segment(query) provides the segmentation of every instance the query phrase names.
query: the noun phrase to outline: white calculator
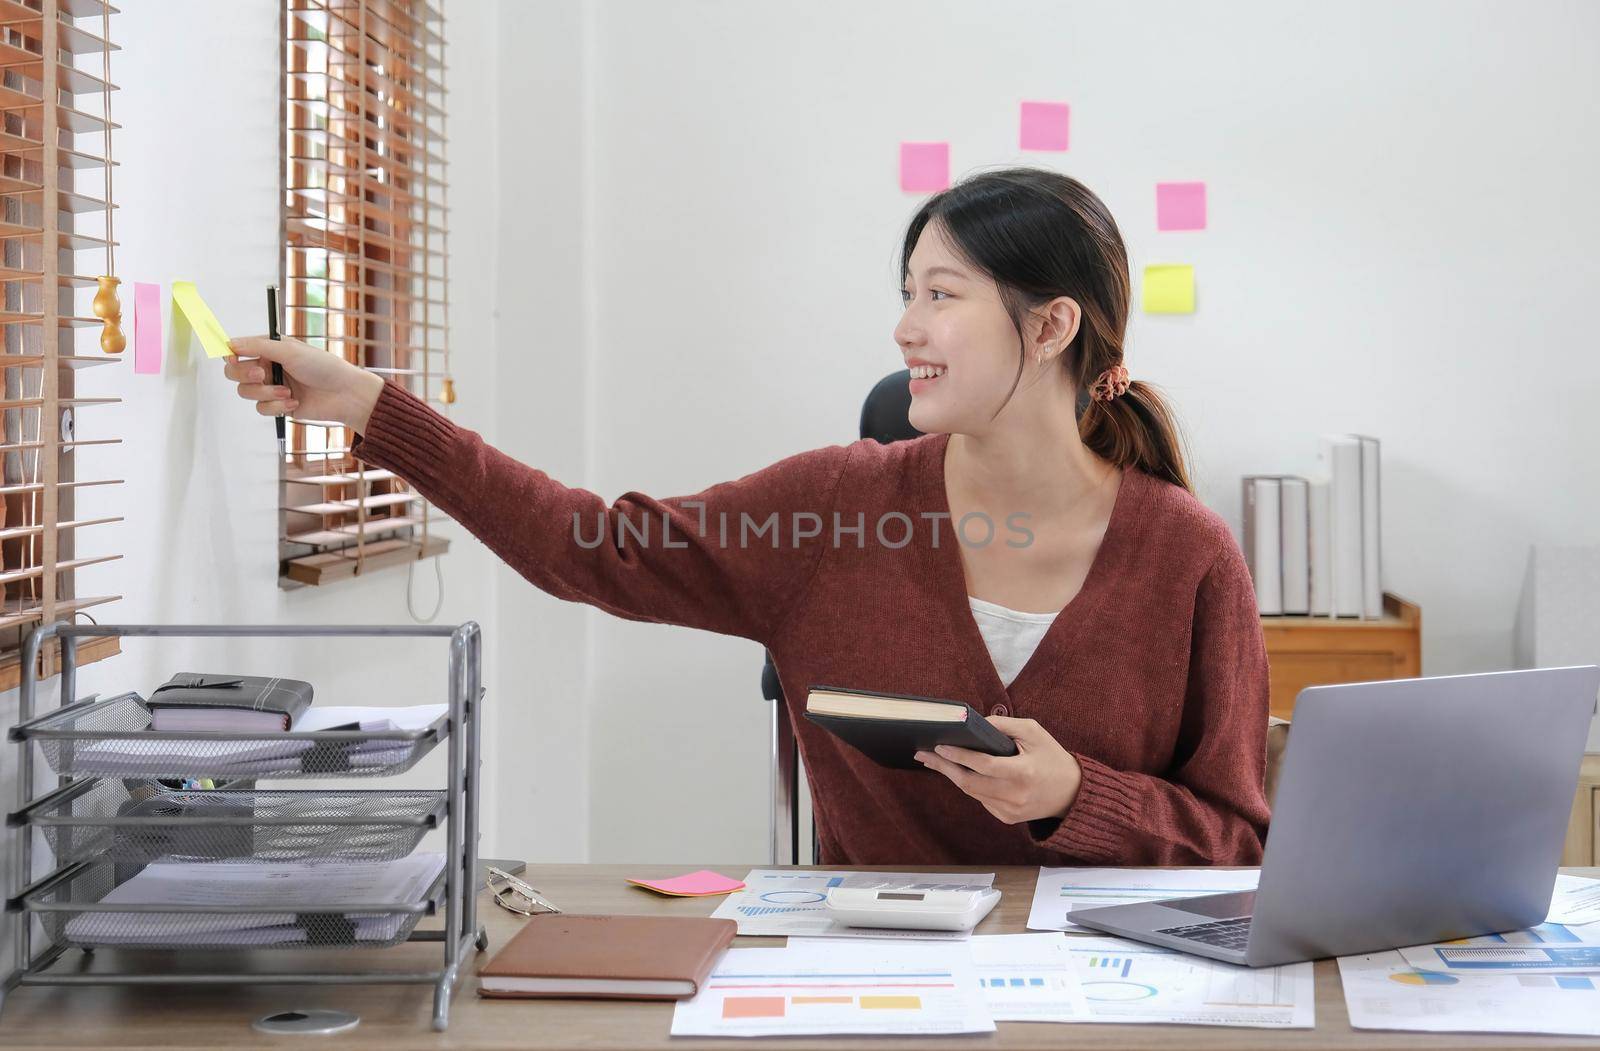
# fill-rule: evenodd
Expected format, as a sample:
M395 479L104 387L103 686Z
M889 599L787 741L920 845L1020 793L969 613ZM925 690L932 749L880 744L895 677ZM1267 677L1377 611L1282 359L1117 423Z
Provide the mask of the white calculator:
M996 888L965 885L912 884L908 885L851 886L846 884L828 888L825 906L833 919L847 926L955 931L970 930L992 911L1002 893Z

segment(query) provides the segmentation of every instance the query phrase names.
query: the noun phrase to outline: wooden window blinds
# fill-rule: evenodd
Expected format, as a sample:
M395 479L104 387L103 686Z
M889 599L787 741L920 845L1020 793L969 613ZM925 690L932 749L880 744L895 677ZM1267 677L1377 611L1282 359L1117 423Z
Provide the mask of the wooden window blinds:
M121 360L102 352L95 338L102 330L89 295L105 282L114 288L111 231L111 153L110 18L116 9L99 0L0 0L0 290L0 329L4 336L0 505L0 690L18 684L20 641L34 628L118 599L94 582L105 577L93 568L122 557L107 550L118 534L119 515L80 512L79 504L107 504L101 494L122 482L106 476L93 447L119 444L96 411L120 398L78 396L78 372ZM79 644L79 661L96 660L116 652L115 639ZM57 649L46 647L40 674L54 674Z
M342 356L425 399L448 403L455 397L448 373L448 280L443 19L439 7L417 0L284 0L282 270L285 333ZM342 426L292 419L281 474L280 581L284 586L317 585L445 553L449 542L434 531L443 516L390 471L370 469L349 454L353 435Z

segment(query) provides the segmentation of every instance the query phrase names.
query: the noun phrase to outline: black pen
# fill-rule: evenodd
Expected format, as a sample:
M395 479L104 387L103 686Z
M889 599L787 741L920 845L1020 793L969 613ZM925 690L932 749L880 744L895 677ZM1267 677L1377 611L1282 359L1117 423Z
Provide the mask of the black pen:
M279 306L278 302L279 288L275 285L268 285L267 290L268 316L268 338L275 341L281 339L279 327ZM280 448L280 455L286 451L286 427L284 414L274 416L276 435ZM282 365L274 360L271 364L271 383L279 388L284 384Z

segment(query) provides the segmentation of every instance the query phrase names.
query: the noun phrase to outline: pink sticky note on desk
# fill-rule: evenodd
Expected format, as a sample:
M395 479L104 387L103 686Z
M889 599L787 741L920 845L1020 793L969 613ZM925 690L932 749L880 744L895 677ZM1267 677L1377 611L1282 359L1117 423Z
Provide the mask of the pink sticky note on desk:
M162 326L160 288L159 284L135 282L134 287L134 373L139 374L160 374L162 362Z
M900 181L902 190L918 192L934 192L949 188L949 144L945 142L929 143L903 142L900 146Z
M629 883L663 894L673 896L704 896L730 893L744 888L745 884L708 870L702 870L690 874L659 880L627 879Z
M1158 231L1202 230L1206 228L1206 184L1202 182L1165 182L1156 184Z
M1064 103L1023 101L1021 105L1020 136L1020 148L1026 150L1063 151L1068 150L1070 107Z

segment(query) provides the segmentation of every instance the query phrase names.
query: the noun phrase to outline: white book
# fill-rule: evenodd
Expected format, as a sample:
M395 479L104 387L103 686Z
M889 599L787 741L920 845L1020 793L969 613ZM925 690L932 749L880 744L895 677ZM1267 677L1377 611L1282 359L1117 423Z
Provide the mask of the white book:
M1361 456L1362 504L1362 611L1364 618L1379 619L1383 612L1383 596L1381 562L1381 524L1380 443L1378 439L1363 435L1353 435L1360 442Z
M1285 476L1280 479L1280 535L1283 613L1293 615L1310 614L1309 528L1309 496L1307 479L1295 476Z
M1259 612L1263 615L1281 615L1283 611L1283 597L1280 540L1281 533L1280 490L1279 478L1272 476L1250 476L1243 479L1243 548L1255 588Z
M1320 455L1330 478L1331 558L1331 593L1333 616L1361 617L1362 613L1362 556L1361 448L1359 440L1349 435L1327 435L1322 438Z
M1330 483L1324 478L1310 480L1308 490L1308 534L1310 585L1309 604L1313 616L1332 616L1331 583L1332 569Z

